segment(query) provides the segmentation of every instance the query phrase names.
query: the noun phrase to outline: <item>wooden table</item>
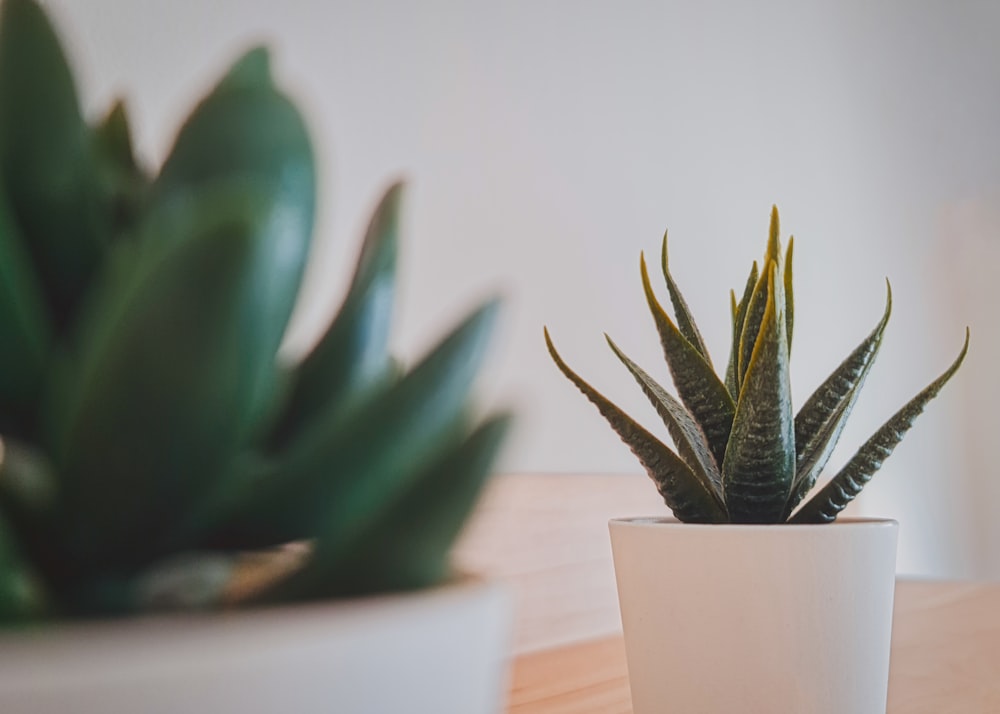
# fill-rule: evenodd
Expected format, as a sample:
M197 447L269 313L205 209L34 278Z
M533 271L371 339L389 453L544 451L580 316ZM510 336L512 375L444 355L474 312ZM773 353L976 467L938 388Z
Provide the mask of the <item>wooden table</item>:
M896 592L888 714L1000 714L1000 583L971 583L899 581ZM508 714L630 714L631 707L623 641L621 635L519 656L514 663Z

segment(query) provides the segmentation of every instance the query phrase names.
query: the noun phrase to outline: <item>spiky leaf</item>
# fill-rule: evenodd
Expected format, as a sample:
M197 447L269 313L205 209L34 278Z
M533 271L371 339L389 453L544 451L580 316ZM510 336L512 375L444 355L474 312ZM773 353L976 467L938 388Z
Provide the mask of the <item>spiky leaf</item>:
M545 339L550 355L560 370L597 408L613 429L641 462L667 505L678 519L687 522L724 522L726 517L708 485L702 482L680 457L575 373L558 354L546 328Z
M769 296L757 341L747 369L722 470L726 501L732 521L738 523L766 523L779 521L795 472L795 438L791 404L786 327L783 311L783 293L776 266L772 261L767 275Z
M712 363L706 346L688 306L682 294L669 270L668 255L667 233L665 231L661 251L661 267L667 286L679 330L684 337L698 352L711 367Z
M807 400L795 418L796 475L784 514L784 520L812 488L834 449L881 345L883 333L890 317L892 304L891 289L887 283L887 301L883 316L874 329L814 392Z
M109 211L113 238L133 237L132 231L139 219L150 181L144 170L139 165L134 152L128 118L124 103L119 99L93 131L94 158L98 182Z
M743 332L748 306L759 277L758 266L755 260L747 280L741 299L732 311L733 325L732 344L725 379L728 390L733 400L738 400L740 385L738 371L738 363L740 352L740 342ZM735 294L731 292L731 297L735 301Z
M950 367L882 425L837 474L822 488L789 520L793 523L822 523L831 522L854 499L891 454L929 402L935 397L959 368L967 353L970 335L967 330L964 344L960 353Z
M702 428L715 461L721 465L732 426L735 406L728 391L702 356L683 336L659 303L652 289L645 261L643 256L640 263L642 282L648 305L660 336L661 344L676 389L681 400Z
M611 338L605 335L609 345L615 354L631 373L648 399L664 422L680 456L696 475L712 492L721 509L725 510L720 469L711 453L705 435L688 411L661 386L621 351Z
M791 351L794 321L794 299L792 273L793 251L794 237L790 237L787 247L784 265L784 276L785 308L786 328L789 352Z

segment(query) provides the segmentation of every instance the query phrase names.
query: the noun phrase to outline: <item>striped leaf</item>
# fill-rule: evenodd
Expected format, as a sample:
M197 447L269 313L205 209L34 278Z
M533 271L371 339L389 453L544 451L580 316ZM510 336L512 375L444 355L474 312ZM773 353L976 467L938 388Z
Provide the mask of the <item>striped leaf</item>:
M890 317L892 304L891 288L887 281L887 301L883 316L874 329L815 391L804 404L795 418L796 475L784 515L784 521L812 488L833 451L880 348L884 331Z
M758 339L748 366L723 467L723 480L730 517L734 523L773 523L780 519L795 474L795 438L789 379L786 327L783 311L783 292L776 265L772 260L767 277L769 282L768 299Z
M682 335L698 352L711 367L712 363L706 346L689 308L669 270L668 259L667 231L663 237L661 252L661 267L668 289L678 327Z
M640 265L643 286L649 307L660 336L661 345L679 397L703 430L716 464L722 463L732 427L735 405L727 389L714 372L711 366L681 333L659 303L652 289L645 261L643 256Z
M964 344L960 353L950 367L882 425L837 474L822 488L790 519L790 523L826 523L834 521L838 514L854 499L891 454L929 402L936 396L959 368L967 353L969 342L969 333L967 329Z
M679 520L687 522L713 523L726 521L726 515L717 502L710 488L700 480L680 457L575 373L560 357L546 329L545 338L549 353L562 373L596 406L598 410L642 464L669 508Z
M758 281L759 273L757 262L755 260L747 280L741 300L732 311L733 317L733 326L732 343L726 375L726 382L727 388L733 400L738 400L739 396L738 365L740 350L740 342L743 332L748 306L755 287ZM735 293L731 291L731 298L735 303Z
M608 343L615 354L631 373L648 399L664 422L680 456L702 482L711 490L720 508L725 509L722 485L721 472L710 451L705 435L688 411L659 384L621 351L611 338L605 335Z
M794 320L794 305L792 271L794 236L789 238L786 252L784 266L785 318L786 316L786 328L789 351L791 351Z

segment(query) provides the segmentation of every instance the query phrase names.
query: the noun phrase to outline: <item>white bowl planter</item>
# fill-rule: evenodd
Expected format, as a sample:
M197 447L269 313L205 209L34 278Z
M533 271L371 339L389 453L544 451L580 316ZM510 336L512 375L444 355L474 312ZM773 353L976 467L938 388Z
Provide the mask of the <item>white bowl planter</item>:
M470 579L438 588L411 594L232 613L138 618L99 623L60 625L0 634L0 711L4 714L136 714L170 714L208 712L213 714L318 713L384 714L389 712L422 711L449 714L499 714L506 696L510 614L508 597L496 586Z
M898 523L888 520L843 519L827 525L694 525L663 519L622 519L609 522L625 640L634 714L661 714L674 711L689 714L776 714L885 714L886 706Z

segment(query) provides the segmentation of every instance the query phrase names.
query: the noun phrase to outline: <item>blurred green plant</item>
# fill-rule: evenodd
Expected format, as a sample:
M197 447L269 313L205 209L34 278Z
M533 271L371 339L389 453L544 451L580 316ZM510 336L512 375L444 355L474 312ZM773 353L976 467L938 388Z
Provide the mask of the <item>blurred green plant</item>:
M277 357L301 282L313 230L315 171L312 145L297 107L273 84L266 50L255 48L238 61L188 117L158 175L152 175L135 159L125 110L120 102L95 126L84 121L67 61L48 18L33 0L5 0L0 17L0 435L0 622L218 605L232 601L231 579L248 554L303 542L306 555L241 598L254 604L423 587L448 575L447 551L474 504L509 424L508 414L475 419L469 395L498 307L492 300L474 311L410 370L404 370L388 353L402 185L391 186L375 210L346 299L325 334L298 365L283 365Z
M880 347L891 310L891 289L882 319L872 331L807 400L797 414L793 414L788 366L793 326L792 258L794 241L790 237L785 255L780 247L778 211L773 208L763 270L754 262L739 302L731 290L732 347L724 379L717 377L701 334L669 269L666 234L663 239L661 265L676 320L670 317L654 295L644 257L640 261L642 283L679 400L671 395L605 336L613 352L628 369L665 424L677 451L673 451L580 377L561 359L545 329L546 346L559 369L596 407L640 461L678 520L699 523L830 523L862 490L932 399L959 368L968 350L968 330L960 354L949 368L881 426L836 475L799 508L804 497L813 489L837 442Z

